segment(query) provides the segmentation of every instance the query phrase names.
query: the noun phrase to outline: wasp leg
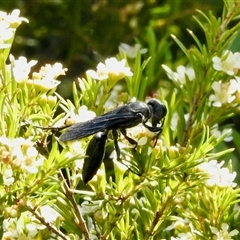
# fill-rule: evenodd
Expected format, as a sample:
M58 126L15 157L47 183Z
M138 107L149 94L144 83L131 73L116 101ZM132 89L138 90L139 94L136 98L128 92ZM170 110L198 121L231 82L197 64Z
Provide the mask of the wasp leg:
M117 160L121 160L120 151L120 149L118 143L118 134L117 130L112 130L113 139L114 141L114 145L117 157Z
M135 145L134 148L135 150L138 144L137 141L128 136L127 135L126 129L120 129L120 132L124 135L125 139L127 139L130 144Z
M116 130L112 130L113 138L114 138L114 142L117 158L117 160L121 161L123 165L125 165L128 169L131 172L139 176L143 173L141 171L141 174L137 165L129 161L122 159L121 160L120 154L120 150L117 139L118 139L118 132ZM120 129L121 132L128 141L130 144L135 145L133 150L135 151L137 150L135 150L138 144L136 143L138 142L128 136L125 129Z

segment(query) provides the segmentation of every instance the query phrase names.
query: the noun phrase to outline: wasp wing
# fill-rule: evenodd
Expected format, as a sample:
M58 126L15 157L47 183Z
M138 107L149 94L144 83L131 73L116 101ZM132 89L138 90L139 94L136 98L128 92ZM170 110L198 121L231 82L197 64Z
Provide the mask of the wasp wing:
M139 113L132 111L128 111L130 110L127 104L114 110L97 117L91 120L81 123L77 123L71 126L60 136L60 140L64 142L72 140L81 139L89 136L101 131L114 129L125 128L129 128L141 123L142 119L142 117Z

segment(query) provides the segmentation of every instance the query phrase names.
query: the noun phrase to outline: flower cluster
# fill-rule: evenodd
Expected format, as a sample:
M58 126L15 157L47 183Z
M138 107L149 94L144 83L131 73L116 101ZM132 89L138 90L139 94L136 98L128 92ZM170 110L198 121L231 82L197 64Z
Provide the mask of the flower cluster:
M0 157L2 160L6 165L6 167L3 173L3 177L5 185L9 185L13 183L14 182L13 173L13 169L19 168L30 173L37 173L38 169L38 167L42 165L44 159L40 156L39 155L37 150L34 146L34 143L29 139L20 138L10 139L4 136L0 137Z
M177 127L179 123L179 116L177 112L174 112L172 116L171 121L170 128L174 131L178 130L177 129ZM187 122L189 118L189 113L185 114L184 113L184 118L185 122Z
M236 174L235 172L231 173L227 167L223 167L224 161L219 163L215 160L210 160L212 161L201 163L196 167L197 173L201 173L203 177L202 180L203 186L197 185L196 188L199 195L195 192L193 199L191 194L186 194L185 199L184 197L176 198L175 201L178 205L178 211L180 212L185 211L184 218L180 217L182 215L174 217L172 222L164 231L171 233L174 229L174 234L177 237L171 237L172 240L191 239L195 240L199 238L203 234L195 223L192 219L202 214L202 218L204 218L208 221L213 222L215 226L210 226L212 239L232 239L231 237L235 236L239 234L238 230L233 230L229 231L229 226L226 222L216 223L215 221L213 212L218 212L221 207L222 201L218 201L217 198L219 194L229 190L228 194L232 193L233 189L237 185L234 181ZM190 200L192 207L185 209L189 205L183 205ZM235 208L235 214L238 218L238 205ZM204 207L206 214L201 213ZM209 210L212 214L207 214ZM184 208L185 210L181 209Z
M191 81L195 79L195 73L193 68L191 67L186 67L182 65L178 66L176 72L173 72L168 66L164 65L162 65L163 68L166 72L169 79L174 80L174 81L179 83L181 86L185 84L186 84L186 80L187 78L190 82Z
M96 118L96 113L92 111L88 110L88 108L87 107L83 105L78 109L77 114L74 113L74 109L70 109L72 110L67 114L65 118L67 118L66 123L69 125L75 123L84 122L93 119L95 116Z
M169 226L164 230L166 231L173 230L171 229L182 231L183 229L188 230L189 231L178 233L177 237L171 237L171 240L196 240L200 238L196 237L202 234L201 233L195 230L193 226L189 220L187 219L183 219L179 218L176 222L172 223L173 224ZM211 226L210 228L213 235L213 239L224 240L230 240L234 239L231 237L238 235L239 233L239 231L235 229L229 232L229 225L226 223L222 223L221 225L221 229L219 230L218 228L214 227Z
M233 53L227 49L221 58L217 56L213 57L212 62L213 60L213 68L218 71L226 73L230 76L233 76L233 78L226 82L221 81L223 80L215 81L212 84L212 88L215 93L210 95L209 100L212 105L216 107L221 107L225 104L230 104L236 99L236 95L240 93L240 77L236 76L240 68L240 52ZM173 80L178 83L181 87L186 84L186 80L191 81L195 79L195 73L192 67L186 67L181 65L177 67L177 71L173 72L168 66L162 65L163 68L168 75L169 79Z
M225 167L222 167L224 163L224 161L223 161L220 163L217 162L217 160L210 160L212 161L202 163L197 167L199 171L206 173L207 177L206 182L206 186L210 187L217 186L221 188L232 187L236 187L237 184L233 182L236 176L236 172L230 173L229 169Z
M126 60L124 59L120 61L119 61L115 58L112 57L105 60L105 64L103 63L99 63L97 66L97 71L92 70L88 70L87 73L90 76L94 79L101 80L112 79L115 81L119 80L125 77L126 76L133 76L133 72L132 74L130 67L126 67Z
M225 82L221 80L212 82L212 89L214 90L214 94L210 95L209 99L213 106L218 107L222 107L223 105L233 103L237 96L240 92L240 78L235 75L239 72L240 66L240 53L238 52L232 53L231 51L227 50L225 50L221 58L217 56L213 57L212 62L213 60L213 68L218 71L221 72L225 73L233 78Z
M40 71L38 73L34 72L33 75L33 79L28 81L29 86L30 85L34 85L36 89L38 89L42 91L42 92L46 92L56 87L60 84L60 81L56 80L58 76L63 75L65 75L65 73L67 70L67 68L63 68L63 65L60 63L55 63L54 65L46 64L45 66L41 67Z
M231 240L232 238L230 237L235 236L239 234L239 231L235 229L230 232L228 232L229 226L227 223L222 223L221 225L221 229L219 230L215 227L210 227L213 234L215 235L216 239L223 240L227 239Z
M28 22L27 18L19 17L20 11L18 10L13 10L11 14L7 14L6 12L0 11L0 33L1 31L0 38L0 49L10 48L11 44L10 40L13 39L14 34L16 29L21 23L23 21Z
M21 239L25 239L32 240L41 238L43 230L44 231L46 235L46 226L40 223L30 212L26 211L27 212L22 213L20 217L19 218L15 218L5 219L3 222L3 240L13 239L14 240ZM40 207L39 212L40 216L48 223L55 223L55 222L59 216L59 215L52 207L48 205L43 205L45 206ZM28 219L28 221L25 220Z
M31 67L32 67L37 64L37 62L36 60L32 60L29 62L26 61L28 60L24 57L22 57L22 56L15 60L14 56L12 55L10 55L10 61L12 65L12 69L14 80L19 83L24 82L25 82L28 80L30 71L31 71Z
M42 92L46 92L56 87L60 84L60 81L56 80L57 77L61 75L65 75L65 73L67 69L63 67L61 63L55 63L52 67L50 64L46 64L45 66L41 68L39 72L34 72L32 75L32 79L29 79L29 74L31 70L31 66L32 68L38 62L35 60L31 60L29 63L25 57L19 57L16 61L15 58L11 55L10 54L10 59L12 68L13 76L15 81L21 84L26 82L29 86L31 89L34 85L34 88Z
M238 52L234 53L230 52L232 51L226 50L223 54L221 58L220 58L217 56L213 57L212 62L213 60L213 65L214 69L218 71L222 71L226 73L231 76L236 74L240 68L240 53Z
M224 139L225 142L229 142L232 141L233 138L231 134L232 133L231 129L225 129L221 130L223 131L219 130L219 128L218 124L216 124L212 127L211 132L211 134L217 139L223 135L223 134L228 133L228 134Z
M231 79L228 83L222 83L221 81L217 82L215 81L212 85L212 89L214 90L214 94L210 95L209 99L213 106L217 107L221 107L222 105L231 103L235 100L236 96L236 94L234 94L238 89L239 87L237 82L235 79Z
M138 43L133 46L127 45L129 44L121 43L119 47L119 51L122 52L123 52L130 58L136 58L138 52L139 50L140 54L144 54L149 50L145 48L141 49L141 45L139 44Z

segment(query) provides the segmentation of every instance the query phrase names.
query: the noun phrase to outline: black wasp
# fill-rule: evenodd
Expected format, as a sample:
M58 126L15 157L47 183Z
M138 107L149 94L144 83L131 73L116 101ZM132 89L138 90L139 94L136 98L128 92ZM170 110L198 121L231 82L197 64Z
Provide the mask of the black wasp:
M164 123L164 119L167 113L166 106L159 100L152 98L145 102L147 103L138 101L134 102L130 102L102 115L98 116L91 120L81 123L76 123L71 126L60 136L60 140L63 142L81 139L89 136L95 134L90 141L86 151L87 156L84 161L82 174L85 185L95 175L101 164L105 153L105 146L109 130L112 131L117 158L120 159L120 151L117 140L118 138L118 129L130 143L137 146L137 142L128 136L127 135L126 129L133 127L141 123L151 132L156 132L157 134L156 139L160 135ZM147 121L151 119L152 126L147 125ZM156 125L160 124L160 126Z

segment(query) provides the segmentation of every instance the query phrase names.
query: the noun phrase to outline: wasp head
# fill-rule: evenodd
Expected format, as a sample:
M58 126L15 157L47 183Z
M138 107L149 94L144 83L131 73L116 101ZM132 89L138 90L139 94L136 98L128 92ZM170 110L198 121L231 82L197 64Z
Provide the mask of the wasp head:
M160 101L156 99L152 98L147 101L147 104L151 110L152 114L152 126L157 126L158 122L159 124L162 119L162 124L163 126L164 119L167 113L167 109L165 105Z

